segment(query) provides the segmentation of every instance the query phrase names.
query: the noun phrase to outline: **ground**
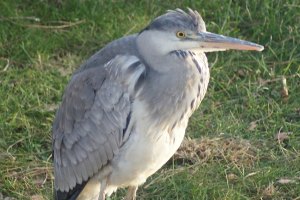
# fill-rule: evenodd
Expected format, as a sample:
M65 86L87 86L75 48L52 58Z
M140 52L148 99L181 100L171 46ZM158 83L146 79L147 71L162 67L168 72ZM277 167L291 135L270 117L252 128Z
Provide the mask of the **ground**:
M0 163L0 199L11 197L17 199L52 199L53 180L51 150L51 127L55 112L61 100L64 89L73 71L86 59L111 40L139 31L154 18L169 9L190 7L199 11L206 22L209 31L252 41L266 46L264 52L239 52L235 51L212 53L208 55L211 66L211 80L205 99L190 121L187 133L188 138L179 151L160 171L150 178L138 191L138 199L208 199L300 199L300 36L300 8L298 0L269 0L253 1L249 0L173 1L152 1L60 0L38 0L34 1L2 0L0 4ZM116 200L122 199L125 191L120 190L110 198Z

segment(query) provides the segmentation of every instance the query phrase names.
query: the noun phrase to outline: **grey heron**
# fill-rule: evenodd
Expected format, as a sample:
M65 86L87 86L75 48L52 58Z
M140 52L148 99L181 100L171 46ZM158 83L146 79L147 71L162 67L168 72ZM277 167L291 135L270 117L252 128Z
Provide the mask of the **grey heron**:
M53 144L55 185L55 193L56 199L103 200L121 187L128 187L127 200L135 199L138 186L142 184L168 161L179 147L184 137L189 118L198 107L206 92L210 76L208 64L205 52L222 51L230 49L263 51L263 46L242 40L212 33L206 31L205 23L197 11L176 9L169 11L153 20L149 25L137 34L126 36L111 42L86 61L73 75L64 93L62 102L56 114L53 126Z

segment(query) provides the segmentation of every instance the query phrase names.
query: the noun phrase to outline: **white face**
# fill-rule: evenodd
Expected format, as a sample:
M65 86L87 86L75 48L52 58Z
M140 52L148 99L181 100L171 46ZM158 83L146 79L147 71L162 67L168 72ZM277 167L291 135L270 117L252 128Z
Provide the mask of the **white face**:
M177 50L189 50L205 52L218 51L222 51L231 49L240 50L250 50L261 51L263 50L263 46L257 44L242 40L212 33L204 31L205 32L194 33L191 31L180 31L180 30L172 32L156 30L146 30L139 35L137 44L140 51L143 52L154 55L165 55L172 51Z
M139 50L143 52L143 48L151 49L151 51L155 51L156 52L151 52L159 55L165 55L175 50L184 50L197 49L201 50L199 42L191 40L184 40L186 39L178 37L178 32L170 32L155 30L148 30L141 33L138 38L138 46Z

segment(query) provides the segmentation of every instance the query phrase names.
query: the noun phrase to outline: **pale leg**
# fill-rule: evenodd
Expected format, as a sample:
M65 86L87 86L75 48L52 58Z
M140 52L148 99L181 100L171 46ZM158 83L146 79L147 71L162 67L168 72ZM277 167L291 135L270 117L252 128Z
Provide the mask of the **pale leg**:
M136 198L136 194L138 187L139 186L130 186L128 189L127 194L125 198L125 200L135 200Z
M99 195L100 189L100 181L93 178L89 180L82 191L81 192L77 198L77 200L97 200Z
M105 191L107 183L106 182L107 179L105 177L101 182L101 183L100 189L99 200L105 200Z

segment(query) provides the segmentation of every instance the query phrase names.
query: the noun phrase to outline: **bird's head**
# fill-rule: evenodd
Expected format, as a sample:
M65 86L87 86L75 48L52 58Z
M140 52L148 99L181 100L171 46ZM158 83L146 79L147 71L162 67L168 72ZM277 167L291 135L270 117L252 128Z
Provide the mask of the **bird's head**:
M140 49L147 48L146 51L155 51L160 54L165 54L177 50L192 50L204 52L219 51L223 51L231 49L240 50L250 50L261 51L265 48L260 45L250 42L217 34L207 32L205 24L199 13L190 9L189 8L187 13L180 9L172 10L163 15L158 17L152 22L142 31L140 33L138 37L138 45Z

